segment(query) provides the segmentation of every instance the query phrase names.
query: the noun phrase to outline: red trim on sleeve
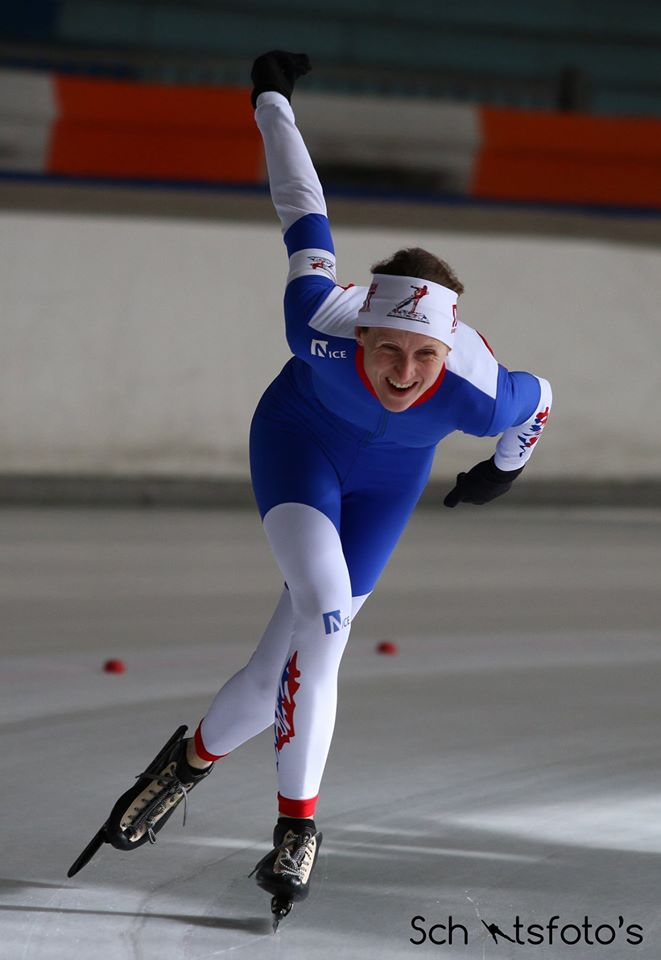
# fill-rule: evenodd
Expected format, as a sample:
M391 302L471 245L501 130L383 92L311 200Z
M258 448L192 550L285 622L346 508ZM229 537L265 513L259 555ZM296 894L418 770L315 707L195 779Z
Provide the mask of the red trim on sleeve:
M484 336L478 331L476 331L490 352L492 356L495 356L493 350L491 346Z
M194 734L195 750L200 758L208 761L213 762L222 758L229 754L217 755L212 754L205 748L201 734L201 721Z
M279 815L283 816L299 818L312 818L315 812L318 796L308 799L292 799L284 797L279 793L277 794Z

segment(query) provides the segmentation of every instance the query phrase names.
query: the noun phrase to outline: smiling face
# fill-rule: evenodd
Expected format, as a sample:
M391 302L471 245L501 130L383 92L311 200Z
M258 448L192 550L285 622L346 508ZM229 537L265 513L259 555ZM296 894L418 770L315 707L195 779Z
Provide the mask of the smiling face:
M412 332L384 327L356 328L355 336L364 349L364 366L365 372L381 404L390 412L402 412L412 405L437 380L450 349L439 340Z

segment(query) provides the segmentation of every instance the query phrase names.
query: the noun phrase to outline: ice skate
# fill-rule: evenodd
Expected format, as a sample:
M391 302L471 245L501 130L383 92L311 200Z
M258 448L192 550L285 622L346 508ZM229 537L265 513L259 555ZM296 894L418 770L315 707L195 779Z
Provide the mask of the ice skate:
M114 806L107 820L69 870L67 876L72 877L85 865L104 843L108 843L118 849L128 851L135 849L147 842L154 843L159 832L182 800L184 801L184 824L185 820L185 804L188 793L212 771L213 764L199 771L189 766L186 760L186 740L182 739L188 727L180 726L145 771L137 776L137 783L122 795Z
M273 928L275 933L281 920L288 915L294 902L302 901L308 896L310 879L313 871L322 841L322 834L317 831L313 821L307 819L296 831L286 824L278 823L275 828L273 837L274 849L258 862L251 874L256 874L256 882L263 889L272 895L271 910L273 917Z

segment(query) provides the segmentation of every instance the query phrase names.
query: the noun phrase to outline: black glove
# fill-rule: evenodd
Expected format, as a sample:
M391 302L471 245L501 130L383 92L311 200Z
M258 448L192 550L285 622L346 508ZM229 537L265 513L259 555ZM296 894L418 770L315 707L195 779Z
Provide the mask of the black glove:
M453 508L460 502L482 505L509 491L512 485L513 480L520 475L524 468L508 471L504 471L497 468L493 458L480 462L467 473L462 472L457 476L456 485L447 495L444 500L444 506Z
M261 92L272 91L282 93L290 102L296 80L310 71L311 67L310 60L306 54L297 54L279 50L274 50L260 56L254 61L251 73L251 78L254 85L251 96L253 107L255 107L257 98Z

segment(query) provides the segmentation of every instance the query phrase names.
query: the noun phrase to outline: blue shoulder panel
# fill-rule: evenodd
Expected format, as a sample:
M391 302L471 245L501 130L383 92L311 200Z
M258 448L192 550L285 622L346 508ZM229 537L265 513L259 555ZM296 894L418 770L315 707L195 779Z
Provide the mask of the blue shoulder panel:
M532 374L520 371L512 372L501 366L499 370L498 389L493 419L488 432L492 436L499 434L511 427L525 422L532 414L539 401L541 390L539 380Z
M310 358L310 333L309 320L315 314L331 291L336 287L330 278L322 276L304 275L290 282L286 288L284 300L284 307L287 341L293 353L309 362Z
M306 214L289 227L283 238L290 256L300 250L308 248L322 249L334 253L334 248L328 218L321 214Z

